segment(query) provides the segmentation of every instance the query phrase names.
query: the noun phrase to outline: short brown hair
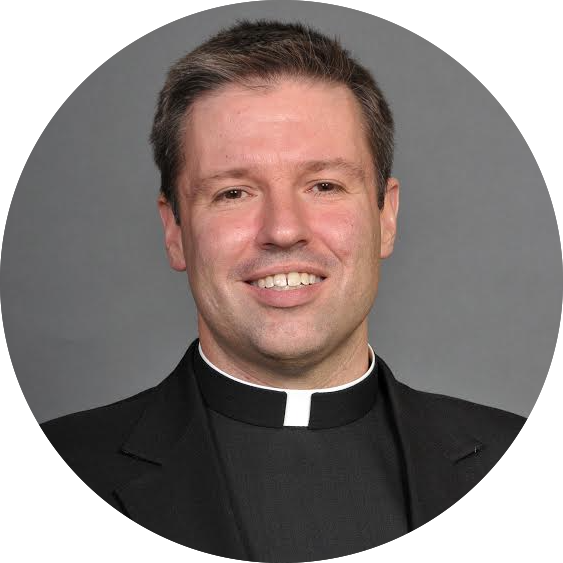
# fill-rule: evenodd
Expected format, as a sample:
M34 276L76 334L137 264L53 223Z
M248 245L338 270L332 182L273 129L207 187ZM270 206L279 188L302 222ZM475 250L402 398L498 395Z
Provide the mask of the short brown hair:
M159 96L150 138L153 148L155 161L161 173L161 192L170 204L179 224L176 180L180 171L183 151L182 134L188 112L197 98L230 83L249 85L253 80L260 79L272 82L284 76L309 78L348 86L359 102L364 118L369 145L373 155L377 181L379 208L383 206L387 181L391 174L394 146L394 127L392 114L383 93L368 70L352 58L336 38L330 38L309 27L300 24L261 20L251 22L245 20L221 31L176 62L171 68Z

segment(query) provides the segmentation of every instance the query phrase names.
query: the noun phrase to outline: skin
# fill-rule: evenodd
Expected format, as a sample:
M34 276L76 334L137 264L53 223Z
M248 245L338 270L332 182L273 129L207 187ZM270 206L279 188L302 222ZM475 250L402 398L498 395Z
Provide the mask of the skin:
M185 165L178 179L180 226L175 221L169 203L161 196L158 201L169 261L173 270L186 271L198 312L199 337L204 354L219 368L246 381L279 388L298 389L324 388L351 382L367 370L368 314L376 298L380 262L393 252L399 203L399 184L393 177L388 181L384 209L378 209L373 159L363 129L360 107L347 86L286 78L266 87L251 88L231 84L198 100L192 108L185 132ZM323 282L300 291L303 297L280 297L280 303L265 302L247 282L265 272L312 271L325 275ZM297 264L301 268L289 269L285 266Z

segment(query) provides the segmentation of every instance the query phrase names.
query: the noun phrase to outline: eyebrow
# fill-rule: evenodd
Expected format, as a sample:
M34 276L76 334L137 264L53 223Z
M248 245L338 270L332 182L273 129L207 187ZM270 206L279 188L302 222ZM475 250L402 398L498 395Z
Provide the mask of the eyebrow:
M320 160L314 160L302 162L296 165L296 169L302 174L309 173L316 173L328 170L339 170L361 182L365 182L366 178L366 173L364 168L359 164L340 158ZM245 178L256 175L255 169L240 167L219 172L201 179L197 183L196 191L200 191L205 190L208 185L216 181L228 178L237 179Z

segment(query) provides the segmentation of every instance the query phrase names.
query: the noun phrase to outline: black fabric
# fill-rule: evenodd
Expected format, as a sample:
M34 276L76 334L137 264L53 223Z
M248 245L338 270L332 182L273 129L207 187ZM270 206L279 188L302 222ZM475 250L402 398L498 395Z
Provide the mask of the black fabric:
M226 377L215 370L197 353L194 359L194 368L203 397L207 405L228 417L250 424L274 428L283 427L286 402L286 392L252 386ZM371 408L375 399L377 387L377 365L365 379L347 388L335 391L312 393L311 400L310 420L308 427L314 429L335 427L347 424L365 415ZM369 353L367 353L367 367L370 362Z
M399 447L395 439L388 405L384 394L378 393L377 365L366 378L346 389L312 394L309 427L283 427L286 392L260 388L236 381L217 372L197 354L195 358L195 372L208 410L216 444L241 524L249 539L251 551L259 561L294 562L332 558L369 549L395 539L408 531L406 504Z
M197 351L194 359L195 371L204 400L216 410L231 418L262 426L278 428L283 426L285 410L286 397L284 392L252 387L232 380L216 372L205 362Z
M114 404L67 416L42 424L44 432L58 452L83 481L110 504L144 527L173 541L212 554L243 560L257 560L251 539L242 525L242 518L216 447L209 415L196 382L194 364L198 343L196 339L173 373L156 387ZM400 452L409 530L421 526L454 504L482 479L509 447L525 421L522 417L507 412L457 399L413 390L397 381L381 358L376 357L380 389L388 398L390 418ZM475 370L487 369L476 362ZM39 471L36 479L43 479Z
M254 556L260 561L291 562L333 558L369 549L397 538L409 531L400 457L382 395L378 395L375 405L365 416L347 425L316 430L297 427L271 428L257 426L234 420L214 411L209 413L230 488Z
M349 424L367 413L372 407L376 398L377 384L377 361L372 373L362 381L348 388L328 393L316 393L312 394L311 415L308 428L315 429L326 428Z

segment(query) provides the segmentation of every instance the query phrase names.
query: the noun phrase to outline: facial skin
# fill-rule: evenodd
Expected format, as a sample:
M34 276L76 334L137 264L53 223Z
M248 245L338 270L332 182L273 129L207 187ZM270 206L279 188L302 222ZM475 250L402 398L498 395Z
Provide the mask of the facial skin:
M169 204L161 196L159 203L170 267L187 273L198 311L199 338L205 355L219 368L246 381L283 388L318 388L339 385L357 379L367 368L367 316L377 294L380 260L393 253L400 190L395 178L388 181L384 208L379 211L373 160L363 129L360 108L352 93L344 86L287 78L267 87L252 89L232 84L195 102L186 127L184 168L177 182L181 225L176 224ZM284 292L251 286L248 282L272 273L310 272L325 278L319 283Z

